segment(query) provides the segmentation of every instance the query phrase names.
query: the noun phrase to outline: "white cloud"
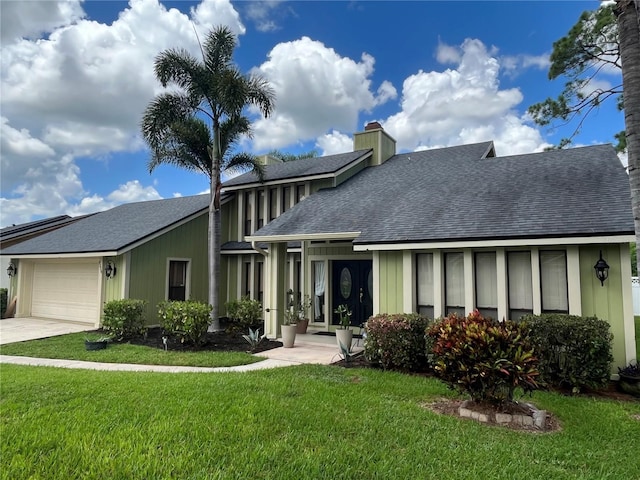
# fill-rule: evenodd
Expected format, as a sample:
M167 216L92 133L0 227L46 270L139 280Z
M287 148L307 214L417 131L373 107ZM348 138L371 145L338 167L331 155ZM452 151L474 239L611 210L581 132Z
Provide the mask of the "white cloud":
M254 22L257 30L261 32L272 32L280 29L280 27L273 16L282 2L279 0L269 0L265 1L248 3L244 11L249 19Z
M113 204L119 196L124 199L127 195L119 190L113 199L104 199L84 189L76 160L79 156L104 160L104 153L138 150L142 145L139 135L139 122L145 107L160 88L153 75L153 61L158 52L171 47L185 48L198 56L199 50L194 23L201 40L212 26L224 24L237 34L245 33L238 14L228 0L205 0L191 9L190 16L172 8L167 8L156 0L130 0L129 4L111 24L86 19L79 2L28 1L2 1L2 40L0 79L1 99L2 197L2 224L7 223L9 218L26 221L31 217L54 215L72 209L76 212ZM125 187L131 198L153 198L154 192L136 191L135 183ZM49 35L31 40L43 32Z
M58 27L70 24L84 17L84 13L79 0L58 1L44 0L25 1L11 0L0 1L0 40L3 45L20 38L37 38L40 34L49 33Z
M254 146L258 151L281 147L320 136L330 128L351 131L356 127L360 111L367 111L397 95L390 82L384 82L380 87L377 96L372 93L370 78L374 70L375 58L364 52L359 62L339 55L335 50L307 37L296 40L278 44L268 54L269 59L257 69L271 84L275 91L277 100L277 108L272 117L255 121Z
M322 136L317 138L316 142L316 146L322 150L321 156L348 152L353 150L353 141L352 137L335 130L332 130L331 132Z
M509 56L502 56L499 58L500 66L508 77L514 78L523 72L524 69L533 68L540 70L547 70L550 65L549 54L538 55L538 56L522 54L523 55Z
M499 155L539 151L546 145L537 130L525 124L526 119L517 115L514 108L524 99L519 89L500 89L498 78L500 65L495 55L497 51L492 48L490 52L480 40L466 39L459 49L459 61L454 69L448 69L442 72L425 72L421 70L404 80L401 103L402 110L383 121L383 126L397 141L399 150L412 150L433 145L447 145L494 140ZM446 58L455 59L454 55L449 51ZM441 44L439 50L451 50Z

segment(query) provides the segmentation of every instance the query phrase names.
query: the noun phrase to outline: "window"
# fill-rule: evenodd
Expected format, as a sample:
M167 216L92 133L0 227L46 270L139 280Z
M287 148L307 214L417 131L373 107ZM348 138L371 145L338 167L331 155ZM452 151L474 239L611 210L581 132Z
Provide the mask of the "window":
M242 290L242 296L250 296L251 292L251 262L246 260L243 264L242 279L243 277Z
M325 288L325 262L321 261L312 261L313 283L313 295L314 317L314 322L324 322L324 310Z
M434 283L433 260L433 254L430 253L416 254L416 277L417 283L416 287L417 293L417 310L419 314L424 315L430 318L434 318Z
M269 189L269 221L271 221L278 217L280 212L278 210L278 191L277 187Z
M542 313L568 313L567 263L565 251L540 251L540 264Z
M244 235L251 235L252 231L252 211L251 192L245 192L244 197Z
M531 253L528 250L519 252L507 252L508 285L509 319L514 320L518 320L524 315L529 314L533 312L532 273L531 266Z
M264 226L264 220L265 216L264 213L265 201L265 193L263 189L259 189L257 193L257 227L258 229Z
M444 257L445 261L445 310L446 314L456 313L462 316L465 315L464 268L464 254L455 252L457 253L445 253Z
M296 186L296 203L300 202L303 198L304 198L306 189L304 184L300 184Z
M475 279L476 301L476 307L484 317L497 318L497 277L496 256L496 252L475 252Z
M188 261L180 260L170 260L168 270L168 283L167 300L172 301L185 301L187 298L187 277Z
M254 299L258 300L262 305L264 298L264 289L263 266L263 262L255 262L255 283L257 290L256 294L258 295L254 294Z
M291 187L289 186L285 186L282 191L282 211L285 212L291 207Z

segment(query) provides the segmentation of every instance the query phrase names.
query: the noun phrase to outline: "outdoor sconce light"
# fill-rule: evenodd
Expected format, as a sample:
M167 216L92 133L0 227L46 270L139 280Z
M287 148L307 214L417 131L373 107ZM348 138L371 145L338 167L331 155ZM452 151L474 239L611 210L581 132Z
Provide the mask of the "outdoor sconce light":
M17 267L11 262L8 267L7 269L7 273L9 277L13 277L17 272Z
M602 286L604 286L604 282L608 277L608 271L610 267L602 257L602 253L600 250L600 256L597 262L594 267L596 275Z
M105 274L106 278L113 278L116 274L116 268L115 264L111 261L108 261L106 265L105 270Z

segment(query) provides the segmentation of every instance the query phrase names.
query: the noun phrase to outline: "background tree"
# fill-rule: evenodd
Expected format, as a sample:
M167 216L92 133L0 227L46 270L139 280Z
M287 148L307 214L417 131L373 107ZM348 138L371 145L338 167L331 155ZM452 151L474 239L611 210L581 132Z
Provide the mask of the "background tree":
M283 162L286 162L310 158L314 158L318 157L318 151L315 149L305 152L297 154L287 153L289 152L283 152L280 150L275 149L268 152L268 155L279 159Z
M529 108L529 112L536 123L543 126L559 120L564 125L578 118L578 123L571 135L559 141L559 148L568 145L578 132L587 115L604 101L612 97L617 100L619 108L624 109L625 119L625 131L616 135L618 151L627 151L632 208L635 221L636 245L640 240L640 121L640 0L617 0L614 4L610 4L589 12L584 12L566 36L554 43L548 78L552 80L560 76L568 78L563 91L556 99L550 98ZM591 82L606 69L620 69L623 82L608 89L590 87Z
M568 34L554 43L550 58L549 79L554 80L561 76L567 78L564 88L557 98L549 98L528 108L528 112L538 125L545 126L555 123L558 127L572 123L576 125L569 136L560 140L559 148L568 145L579 132L583 122L590 112L612 97L618 102L618 107L622 109L622 82L605 89L601 88L602 82L598 83L598 88L591 88L591 83L604 73L608 71L621 69L617 26L613 4L590 11L583 12L578 21L570 30ZM619 149L624 145L624 132L617 135Z
M623 100L625 119L626 145L628 157L628 169L631 192L631 199L635 225L636 245L640 244L640 0L617 0L614 12L617 18L621 64L622 68Z
M156 77L163 86L173 88L156 96L145 109L141 124L142 136L152 152L148 167L150 172L162 164L173 165L206 174L210 181L210 195L208 237L209 251L209 302L212 306L211 319L211 329L219 330L219 296L221 221L220 203L221 173L226 170L254 170L261 179L263 172L255 157L246 153L234 153L237 142L241 137L251 135L251 123L244 113L246 106L255 105L266 117L273 111L275 99L274 92L266 81L260 75L243 75L231 60L236 44L236 38L226 26L214 28L208 33L201 47L202 62L183 49L169 49L162 52L155 59L154 69Z

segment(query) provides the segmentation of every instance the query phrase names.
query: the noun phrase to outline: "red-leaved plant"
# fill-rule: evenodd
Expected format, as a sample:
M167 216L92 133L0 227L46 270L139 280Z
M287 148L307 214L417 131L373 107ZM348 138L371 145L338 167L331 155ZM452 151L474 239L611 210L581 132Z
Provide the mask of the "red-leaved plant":
M494 403L513 402L514 391L519 388L527 394L538 388L538 359L535 357L526 327L511 321L500 322L485 318L476 310L465 318L453 314L448 316L431 326L426 333L433 339L432 364L436 376L451 388L468 395L475 401L486 401Z

